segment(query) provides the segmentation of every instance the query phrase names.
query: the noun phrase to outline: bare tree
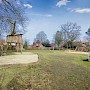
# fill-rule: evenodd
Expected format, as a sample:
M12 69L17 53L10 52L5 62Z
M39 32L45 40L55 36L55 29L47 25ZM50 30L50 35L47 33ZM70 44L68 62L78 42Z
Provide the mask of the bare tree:
M59 31L57 31L54 37L55 44L58 46L59 49L61 43L62 43L63 38L62 37L62 33Z
M43 42L47 41L47 36L44 31L40 31L36 36L35 41L39 40L40 41L43 43Z
M67 49L69 46L70 48L73 41L78 39L80 35L81 27L82 26L78 26L77 23L68 22L65 24L61 25L61 30L63 37L64 41L67 42Z
M89 61L90 59L90 28L89 28L86 33L87 37L86 35L86 38L89 43L88 50L89 48Z
M90 28L89 28L86 33L87 37L87 39L90 43Z
M47 39L46 41L42 42L42 45L46 47L50 47L50 41Z
M7 33L11 34L13 30L14 31L16 27L17 29L18 24L19 25L22 27L25 27L24 26L25 18L24 17L23 10L24 10L22 6L23 6L21 2L18 0L0 0L0 24L1 28L0 26L0 32L1 30ZM25 30L22 28L23 29L19 31L22 32Z

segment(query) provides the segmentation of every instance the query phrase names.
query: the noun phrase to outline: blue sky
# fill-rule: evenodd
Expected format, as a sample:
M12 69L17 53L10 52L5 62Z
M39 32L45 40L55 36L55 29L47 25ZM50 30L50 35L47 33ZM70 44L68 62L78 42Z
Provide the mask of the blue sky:
M82 37L85 36L85 33L90 26L90 0L23 0L24 4L25 9L26 7L26 11L25 13L29 20L27 24L26 31L27 29L27 33L23 36L27 39L31 41L29 42L32 43L38 32L43 31L47 34L48 39L51 41L53 40L53 36L57 30L60 30L60 25L64 24L68 22L74 22L72 23L76 22L79 25L81 26L81 31L82 29L81 33L82 35L81 40L83 40Z

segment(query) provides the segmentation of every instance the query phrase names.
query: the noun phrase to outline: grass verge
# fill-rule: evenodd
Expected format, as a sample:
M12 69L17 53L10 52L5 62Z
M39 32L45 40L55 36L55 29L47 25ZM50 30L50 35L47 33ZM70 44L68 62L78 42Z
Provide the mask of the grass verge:
M87 57L87 55L77 54L75 54L67 53L63 51L59 51L39 50L28 50L28 52L30 52L37 53L39 56L39 62L31 64L25 65L14 65L0 66L0 87L4 90L27 90L25 89L30 90L90 90L90 62L83 62L82 59ZM26 50L25 52L27 52Z

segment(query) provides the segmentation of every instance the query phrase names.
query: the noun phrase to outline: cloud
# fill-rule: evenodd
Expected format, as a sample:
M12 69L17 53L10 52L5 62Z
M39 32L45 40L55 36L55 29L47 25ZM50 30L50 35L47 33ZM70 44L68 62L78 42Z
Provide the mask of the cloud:
M48 17L52 17L54 15L50 14L44 14L34 13L30 13L30 15L41 16Z
M26 7L30 9L31 7L32 9L32 5L28 4L24 4L24 7Z
M63 0L59 1L56 5L57 7L66 6L68 2L72 2L67 0L66 0Z
M76 9L72 9L71 12L82 13L90 13L90 8L82 8L84 9L80 8L74 8Z
M54 15L50 14L47 14L44 16L48 17L52 17Z

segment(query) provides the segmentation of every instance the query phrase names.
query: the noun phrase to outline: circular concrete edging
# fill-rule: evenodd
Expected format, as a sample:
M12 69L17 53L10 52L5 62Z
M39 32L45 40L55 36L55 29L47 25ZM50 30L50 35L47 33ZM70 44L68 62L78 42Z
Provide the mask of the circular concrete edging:
M16 55L2 56L0 58L0 65L4 65L13 64L27 64L35 62L39 61L38 60L38 55L36 54L18 54L20 55Z

